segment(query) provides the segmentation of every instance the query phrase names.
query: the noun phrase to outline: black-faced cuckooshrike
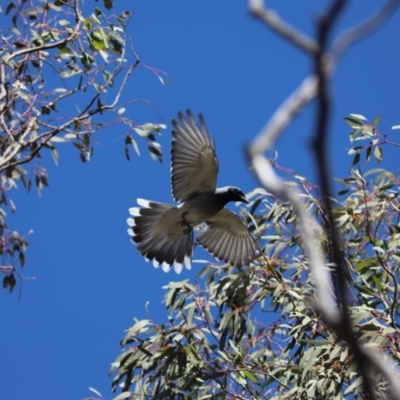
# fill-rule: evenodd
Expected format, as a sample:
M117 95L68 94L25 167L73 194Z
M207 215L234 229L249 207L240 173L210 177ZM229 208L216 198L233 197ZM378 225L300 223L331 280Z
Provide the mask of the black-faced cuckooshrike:
M240 217L224 207L229 201L239 201L248 203L242 191L234 186L216 188L218 165L213 138L210 135L202 115L200 114L197 121L189 109L186 114L178 113L179 121L173 120L171 159L171 181L173 198L178 202L177 206L140 199L136 200L141 207L132 207L129 211L132 216L126 221L130 227L128 231L139 252L148 260L152 260L155 267L161 267L167 273L173 265L175 272L180 273L184 265L190 270L193 248L193 228L200 225L196 241L218 259L237 266L247 265L259 255L258 247L246 225Z

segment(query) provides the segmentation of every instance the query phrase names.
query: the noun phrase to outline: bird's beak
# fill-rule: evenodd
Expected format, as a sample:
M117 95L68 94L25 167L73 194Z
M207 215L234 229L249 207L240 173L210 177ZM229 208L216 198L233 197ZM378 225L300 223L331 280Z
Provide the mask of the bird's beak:
M240 197L242 202L247 203L245 204L249 204L249 202L244 195Z

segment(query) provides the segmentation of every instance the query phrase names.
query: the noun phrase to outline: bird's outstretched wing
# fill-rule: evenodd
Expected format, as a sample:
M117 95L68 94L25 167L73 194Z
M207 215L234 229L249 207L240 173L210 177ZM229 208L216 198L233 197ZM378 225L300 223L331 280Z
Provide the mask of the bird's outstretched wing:
M203 117L200 113L198 123L189 109L186 114L178 113L179 121L173 120L172 142L171 155L171 177L172 193L175 200L179 202L183 202L201 193L215 191L218 171L218 161L215 152L215 148L213 139L209 134Z
M248 265L252 261L260 254L256 243L250 232L242 219L227 209L225 208L204 223L207 225L201 230L197 237L197 242L211 253L215 257L237 267L244 265Z

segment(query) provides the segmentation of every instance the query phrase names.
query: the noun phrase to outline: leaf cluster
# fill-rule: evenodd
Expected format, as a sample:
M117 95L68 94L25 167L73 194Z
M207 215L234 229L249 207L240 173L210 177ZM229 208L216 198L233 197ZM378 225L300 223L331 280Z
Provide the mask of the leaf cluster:
M40 193L49 184L48 174L43 160L47 160L46 153L50 154L57 165L59 160L59 146L64 143L71 144L78 152L79 159L86 163L92 158L96 144L95 133L104 127L121 124L126 128L125 153L129 160L128 144L132 145L139 155L139 148L133 134L144 139L153 158L161 160L162 152L154 133L160 134L165 125L152 123L138 124L123 114L134 99L122 105L121 94L131 74L139 66L139 58L125 36L126 28L132 15L128 10L119 15L110 13L114 3L110 0L104 1L105 12L99 7L95 7L89 16L80 9L78 0L48 2L37 0L10 1L1 20L0 53L0 223L1 252L4 277L3 286L11 291L17 283L14 274L20 276L16 266L24 266L26 238L10 230L6 222L6 212L7 206L13 213L17 209L10 196L10 190L21 185L29 191L34 185Z

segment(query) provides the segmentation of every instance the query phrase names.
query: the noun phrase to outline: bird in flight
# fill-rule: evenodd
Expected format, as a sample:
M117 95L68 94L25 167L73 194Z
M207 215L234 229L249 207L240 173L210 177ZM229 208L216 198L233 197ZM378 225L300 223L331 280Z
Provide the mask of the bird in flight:
M209 133L203 117L200 113L197 122L191 111L187 110L186 115L178 113L178 121L172 120L171 176L172 196L179 205L170 205L142 199L136 199L140 207L129 208L131 216L127 221L129 227L128 232L132 237L132 241L137 244L137 249L148 261L152 260L155 267L161 267L166 273L173 267L176 273L180 273L185 265L187 269L191 269L193 246L193 230L198 228L196 241L216 258L238 267L247 265L259 255L258 246L243 220L224 206L231 201L248 202L240 189L232 186L216 188L218 169L218 163L213 139Z

